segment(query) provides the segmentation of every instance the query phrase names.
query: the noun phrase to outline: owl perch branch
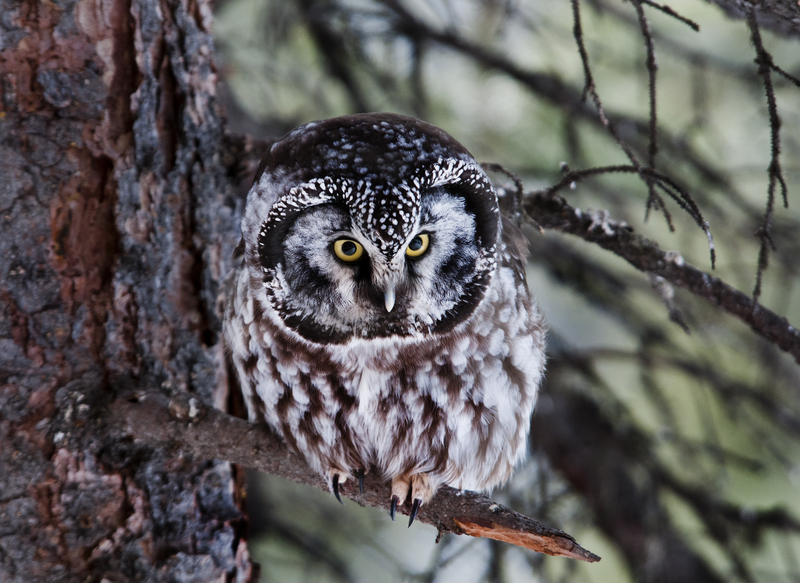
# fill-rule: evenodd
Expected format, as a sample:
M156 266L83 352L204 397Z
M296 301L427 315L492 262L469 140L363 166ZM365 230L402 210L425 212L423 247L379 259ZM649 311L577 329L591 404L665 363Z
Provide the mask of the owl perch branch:
M118 399L111 407L111 426L122 430L124 435L154 446L172 449L176 453L192 454L207 459L221 459L326 490L328 485L300 458L289 451L284 444L264 426L254 425L209 407L185 393L170 397L160 393L148 393L131 400ZM569 534L550 528L494 502L485 495L442 486L431 503L421 508L416 520L435 526L441 534L445 532L495 539L550 555L567 557L590 562L600 561L600 557L584 549ZM341 493L361 505L382 508L388 513L391 496L390 485L371 472L364 477L364 494L358 494L358 485L349 479L341 488Z
M787 319L760 305L750 297L719 279L688 264L678 255L668 253L660 249L656 243L637 234L629 227L608 219L603 213L585 213L571 206L560 196L535 194L526 196L524 210L542 227L576 235L622 257L639 270L656 275L701 297L720 307L749 325L754 331L792 356L800 364L800 331L790 324Z

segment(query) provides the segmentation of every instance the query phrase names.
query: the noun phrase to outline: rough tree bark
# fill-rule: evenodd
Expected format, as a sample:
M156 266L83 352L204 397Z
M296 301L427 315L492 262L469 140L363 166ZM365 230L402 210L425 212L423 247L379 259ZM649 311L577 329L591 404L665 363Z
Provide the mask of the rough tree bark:
M232 463L207 460L225 455L209 448L173 447L171 440L149 440L158 428L138 427L118 415L125 396L151 391L192 396L225 411L230 396L218 318L241 210L237 176L260 157L244 140L227 137L215 94L209 1L197 0L67 0L47 2L0 0L0 73L2 77L0 210L3 223L0 239L0 523L0 579L56 581L253 581L258 571L249 560L241 492L243 480ZM453 491L423 509L418 519L446 530L496 538L544 552L597 561L566 534L506 510L479 495L472 497ZM375 505L389 501L387 486L370 477L373 489L363 501ZM285 474L299 480L319 482L306 470ZM174 436L180 422L164 434ZM247 461L228 453L228 460Z
M229 166L220 154L224 139L221 113L216 105L208 0L56 0L52 2L0 0L0 304L0 580L4 581L253 580L257 577L246 551L239 476L232 464L178 456L130 442L104 443L100 424L110 399L122 389L140 385L193 393L222 408L228 399L215 309L221 276L228 270L237 201Z
M241 201L236 178L246 160L258 162L245 141L227 137L215 97L210 0L0 0L0 403L0 581L256 580L257 572L247 554L241 492L243 481L235 466L122 438L109 442L113 399L141 388L191 394L224 410L230 398L216 315L236 233ZM631 563L644 556L642 522L664 520L650 510L652 494L619 469L620 446L606 425L581 422L580 417L598 418L577 395L556 393L540 411L537 435L550 459L569 460L558 468L577 483L599 482L586 472L606 472L615 476L614 487L626 491L643 511L626 523L627 532L615 532L612 520L602 522L610 536L620 538ZM674 537L667 523L659 537L669 559L655 566L654 580L711 580L710 571ZM763 24L783 34L797 34L800 18L794 1L778 0L757 7ZM586 443L611 444L600 461L563 454L586 450ZM747 6L726 0L713 0L739 17ZM661 265L677 284L688 271ZM560 228L580 235L580 223ZM590 506L603 494L586 492ZM562 431L577 424L585 433Z

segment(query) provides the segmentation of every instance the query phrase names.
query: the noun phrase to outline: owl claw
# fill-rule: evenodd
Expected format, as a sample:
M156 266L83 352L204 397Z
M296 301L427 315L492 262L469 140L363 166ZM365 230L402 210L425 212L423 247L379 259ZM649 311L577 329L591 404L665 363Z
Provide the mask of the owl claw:
M422 504L422 500L418 498L415 498L410 512L409 517L408 528L412 525L416 517L420 507Z
M332 480L332 489L335 496L338 501L342 504L344 504L340 496L339 491L339 478L340 478L339 474L334 474Z
M403 505L410 496L412 503L409 514L409 528L413 523L421 506L429 502L433 497L438 487L438 483L432 481L429 475L424 473L407 476L399 476L392 479L392 504L390 513L393 520L397 505Z
M363 468L360 468L357 473L358 483L359 487L359 491L363 496L364 490L364 478L365 472Z

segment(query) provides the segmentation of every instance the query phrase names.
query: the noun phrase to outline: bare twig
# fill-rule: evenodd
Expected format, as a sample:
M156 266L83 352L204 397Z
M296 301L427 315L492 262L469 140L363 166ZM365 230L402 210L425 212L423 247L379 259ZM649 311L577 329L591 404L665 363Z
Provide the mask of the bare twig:
M648 166L651 170L655 170L655 160L658 150L658 135L656 89L657 69L654 46L649 24L644 13L641 0L633 0L632 3L636 10L640 30L645 41L646 53L646 67L648 75L649 107L649 129ZM656 200L655 186L652 180L646 180L648 191L648 199L646 207L648 211L654 203L661 209L666 211L666 207L660 197ZM671 221L668 217L668 222L671 231L675 231Z
M799 88L800 88L800 78L790 74L780 67L771 62L771 68L782 76L789 81Z
M169 397L161 393L147 393L132 400L119 399L111 407L112 425L127 435L151 445L170 448L209 459L221 459L326 490L327 485L300 457L290 452L282 442L264 426L253 425L205 405L191 395L182 393ZM440 533L449 532L504 541L542 553L593 562L601 558L584 549L568 534L546 526L494 502L487 496L474 492L441 487L431 503L420 508L417 520L435 526ZM390 486L373 471L364 476L364 494L359 494L357 484L343 484L341 493L361 505L382 508L388 512L391 498Z
M634 166L639 167L638 161L629 146L622 140L614 124L610 122L597 92L595 83L589 62L588 56L583 39L583 35L580 14L580 5L579 0L571 0L573 15L573 32L583 66L585 82L582 97L584 101L587 95L591 98L596 108L600 120L602 124L609 132Z
M776 100L770 71L775 68L770 54L763 46L755 10L752 6L746 9L746 19L751 35L751 39L756 51L756 62L758 66L758 74L762 77L767 100L771 134L771 161L768 168L769 181L767 207L765 211L762 224L756 232L756 236L761 240L755 286L753 292L753 302L757 303L761 293L763 273L767 269L769 262L769 252L776 249L771 232L771 224L774 211L775 193L776 184L780 184L784 208L788 207L788 195L787 188L780 162L780 132L781 120L778 114Z
M484 170L503 174L513 181L515 188L515 204L518 205L514 209L515 212L520 211L524 193L524 186L522 180L515 174L500 164L496 163L482 163L481 166Z
M573 234L612 252L625 259L637 269L660 276L671 283L680 286L720 307L749 325L754 331L791 355L800 363L800 331L791 325L788 320L759 305L754 306L751 298L717 278L665 253L656 243L632 232L630 228L618 228L600 229L594 228L596 221L590 216L572 207L561 197L541 193L527 197L524 209L543 227Z
M512 180L515 188L513 202L513 207L510 214L517 225L520 226L524 219L526 220L543 235L544 232L541 226L539 226L533 218L529 216L524 216L524 211L522 205L524 194L524 186L522 180L515 174L498 163L482 163L481 166L486 172L495 172L503 174Z
M714 242L708 224L698 206L688 193L686 189L670 178L650 168L630 165L614 165L567 172L559 182L536 193L545 196L551 196L571 184L583 179L603 174L614 173L636 173L645 175L668 195L685 211L691 216L707 236L712 267L714 268L716 259Z
M789 1L779 1L777 2L760 2L756 4L761 14L759 26L783 37L796 39L800 31L800 23L797 18L797 3ZM756 3L744 3L739 0L711 0L709 4L714 4L721 8L730 19L742 19L747 17L747 7Z
M600 120L626 155L635 169L647 186L648 194L645 212L646 220L652 207L662 211L670 230L675 231L671 216L662 198L656 191L654 181L641 171L642 167L630 148L624 142L619 135L615 126L608 119L597 91L584 42L580 14L580 5L579 0L571 0L573 12L573 33L583 66L585 81L583 94L584 98L589 94L598 111ZM640 27L646 42L647 50L647 66L649 78L650 109L649 124L648 167L653 171L657 149L657 129L655 84L656 70L652 38L640 3L634 0Z
M650 0L640 0L641 3L652 7L690 26L692 29L699 32L700 28L698 24L674 11L671 7L659 4Z
M620 137L613 123L610 122L604 110L598 94L588 61L588 56L583 39L580 17L579 0L571 0L574 25L573 31L583 65L585 78L584 95L590 95L597 108L601 121L632 163L632 171L636 171L648 187L648 198L646 206L646 213L652 206L662 210L670 230L674 230L671 216L663 200L656 192L656 185L689 213L703 230L708 239L712 268L715 264L715 249L708 223L703 217L697 205L687 190L680 187L673 181L662 175L658 181L654 180L655 176L655 157L658 151L656 93L656 67L653 43L649 27L640 3L635 1L640 28L644 38L647 50L647 65L649 80L650 108L649 127L648 167L644 167L639 163L632 151Z
M410 39L426 39L436 44L449 48L469 57L482 66L505 73L531 91L554 104L573 118L603 125L595 107L590 106L582 99L581 92L562 81L560 76L525 70L504 56L473 42L450 30L439 30L413 15L397 0L380 0L381 4L390 9L397 16L393 26L397 33ZM683 140L663 128L660 131L662 149L694 168L704 180L725 190L733 200L740 201L742 197L733 189L729 178L705 161L702 156ZM637 135L649 135L649 123L632 117L611 112L605 112L611 125L632 127ZM640 149L640 145L635 143L635 148Z

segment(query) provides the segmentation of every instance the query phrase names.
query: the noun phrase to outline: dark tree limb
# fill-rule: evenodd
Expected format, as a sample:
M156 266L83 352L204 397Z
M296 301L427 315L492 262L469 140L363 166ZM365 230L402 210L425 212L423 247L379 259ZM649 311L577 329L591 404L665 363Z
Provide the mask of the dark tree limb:
M160 393L147 393L131 400L117 400L111 407L111 426L153 447L166 448L173 454L180 452L206 459L220 459L326 490L328 485L298 456L290 452L282 442L264 426L253 425L205 405L197 398L182 392L170 398ZM421 508L416 520L435 526L441 534L449 532L503 541L542 553L593 562L601 558L581 547L570 534L546 526L494 502L488 496L442 486L431 503ZM359 495L357 485L349 482L342 485L340 492L360 505L382 508L388 513L391 497L390 485L373 472L368 472L364 480L364 493Z
M542 227L572 234L612 252L626 260L639 270L662 277L669 282L702 297L748 324L755 332L791 355L800 364L800 332L787 319L756 303L750 297L719 279L688 264L679 256L675 256L660 249L656 243L633 232L630 227L575 209L559 196L547 196L539 194L527 197L523 208Z

